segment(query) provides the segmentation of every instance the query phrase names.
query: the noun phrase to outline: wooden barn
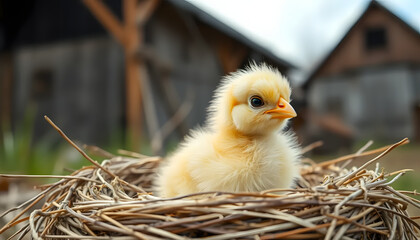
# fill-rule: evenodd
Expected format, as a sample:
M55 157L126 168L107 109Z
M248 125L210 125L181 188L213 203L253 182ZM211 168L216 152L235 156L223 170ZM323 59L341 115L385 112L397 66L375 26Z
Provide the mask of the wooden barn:
M308 124L306 131L316 139L323 138L328 142L341 145L348 144L354 139L358 140L371 139L388 141L397 139L419 137L420 125L420 36L419 32L376 1L372 1L360 17L322 62L316 67L303 86L306 91L308 108L307 114Z
M292 65L199 8L183 0L101 1L97 0L67 1L35 0L23 5L13 1L2 1L0 22L3 41L1 48L1 99L0 120L13 122L15 128L33 110L35 119L35 134L39 139L51 130L41 116L48 115L75 139L88 144L100 144L121 129L127 128L134 137L134 142L138 141L139 136L157 139L157 145L173 128L181 137L190 128L202 123L205 118L208 104L221 76L247 64L250 60L268 62L286 73ZM158 131L163 126L164 131Z

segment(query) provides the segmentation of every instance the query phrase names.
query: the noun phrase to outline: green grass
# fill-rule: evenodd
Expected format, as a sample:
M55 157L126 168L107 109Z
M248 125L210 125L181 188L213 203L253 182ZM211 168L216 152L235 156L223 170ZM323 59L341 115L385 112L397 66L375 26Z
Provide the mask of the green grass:
M38 174L46 172L51 172L54 167L54 165L51 159L57 155L59 151L51 150L52 146L45 141L33 141L34 117L33 111L29 111L25 116L22 122L17 125L15 131L13 132L9 124L5 124L2 128L0 139L0 168L1 172L13 173Z
M57 166L62 165L64 160L63 155L67 150L68 146L63 143L58 144L48 139L34 139L33 132L33 120L32 114L27 114L22 122L17 126L15 131L12 131L9 126L3 126L2 134L0 136L0 172L3 173L28 174L58 174ZM80 162L80 158L74 161L76 162Z
M418 192L420 191L419 186L420 181L420 177L418 174L411 172L409 172L402 176L398 179L391 185L394 189L399 190L403 190L412 191L416 190ZM409 195L415 198L420 200L420 195Z
M34 128L36 108L28 108L23 120L16 125L14 131L12 131L10 124L4 124L0 132L0 173L17 174L69 174L69 171L79 169L92 164L85 158L62 137L57 143L57 137L53 138L49 138L45 137L41 138L34 136ZM116 154L119 149L129 149L130 143L128 140L124 141L124 131L120 129L113 134L109 139L104 140L103 146L97 146L111 153ZM147 140L141 140L142 146L137 151L149 156L152 152ZM101 163L104 157L98 157L91 154L89 156ZM51 131L58 135L51 125ZM83 143L79 143L79 147L82 147Z

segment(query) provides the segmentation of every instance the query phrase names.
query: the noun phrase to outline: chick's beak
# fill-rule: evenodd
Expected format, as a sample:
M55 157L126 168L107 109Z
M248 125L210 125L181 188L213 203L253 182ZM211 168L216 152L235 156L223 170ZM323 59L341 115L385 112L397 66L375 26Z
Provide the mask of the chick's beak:
M278 102L276 108L268 110L263 113L268 114L269 114L273 117L272 118L282 119L286 119L296 117L297 115L294 109L293 108L284 98L280 97Z

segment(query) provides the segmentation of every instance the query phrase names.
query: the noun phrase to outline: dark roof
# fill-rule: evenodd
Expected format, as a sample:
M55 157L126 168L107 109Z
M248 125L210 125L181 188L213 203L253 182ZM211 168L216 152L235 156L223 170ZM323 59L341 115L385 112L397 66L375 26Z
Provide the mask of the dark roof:
M393 13L388 9L381 4L376 1L371 1L358 19L350 28L334 48L329 52L328 53L324 59L317 65L307 78L303 85L301 86L305 89L307 89L311 83L313 81L314 77L325 63L331 58L333 53L335 52L337 48L341 46L344 41L347 37L353 30L369 10L375 8L379 8L383 10L389 14L401 23L412 31L420 35L420 33L415 29Z
M32 0L27 0L23 3L19 1L0 0L0 50L10 49L24 45L33 44L40 44L71 39L76 39L88 36L100 36L108 33L92 14L86 6L80 0L70 1ZM121 1L105 0L103 1L111 11L119 18L121 18L122 12Z
M104 35L108 33L80 0L70 1L29 0L23 4L18 1L0 0L0 50L8 49L23 45L59 41L87 36ZM260 53L269 59L288 68L295 68L292 64L277 56L267 49L251 40L224 23L192 4L184 0L166 0L173 6L191 14L206 24L237 40L255 51ZM108 8L120 19L122 15L122 6L121 1L104 0Z
M237 31L206 12L192 4L184 0L166 0L171 3L175 6L185 11L189 12L198 18L198 19L231 37L260 53L272 60L289 68L295 68L295 66L283 59L274 54L269 50L257 43L253 41Z

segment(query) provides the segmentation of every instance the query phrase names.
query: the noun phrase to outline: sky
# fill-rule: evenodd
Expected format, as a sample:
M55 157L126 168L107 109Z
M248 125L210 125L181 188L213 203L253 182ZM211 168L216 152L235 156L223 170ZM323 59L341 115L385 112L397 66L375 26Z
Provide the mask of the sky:
M339 41L351 26L361 15L371 0L187 0L240 32L244 35L272 51L277 55L298 67L296 71L290 73L299 84ZM420 0L379 0L380 3L420 32Z

